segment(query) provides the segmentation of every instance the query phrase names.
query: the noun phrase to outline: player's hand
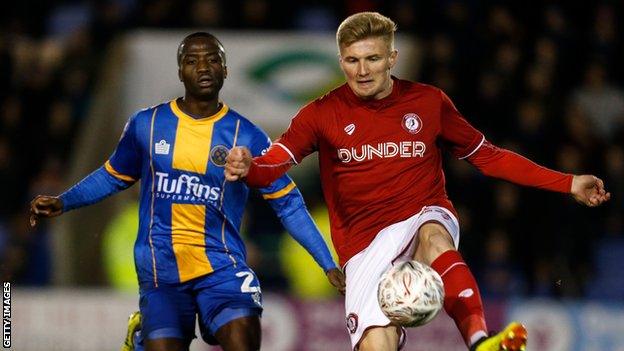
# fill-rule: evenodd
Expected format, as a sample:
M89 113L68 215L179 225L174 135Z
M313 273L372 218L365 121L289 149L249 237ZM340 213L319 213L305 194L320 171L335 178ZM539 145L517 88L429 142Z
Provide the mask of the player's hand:
M31 227L35 227L40 217L47 218L58 216L62 213L63 205L62 201L58 197L38 195L36 198L31 201L30 208L30 216L29 220Z
M575 175L572 182L571 193L575 200L580 203L590 207L596 207L609 200L611 196L611 194L605 190L604 184L602 180L592 175Z
M243 178L248 174L250 166L251 166L252 156L249 150L245 147L233 147L226 158L226 163L224 173L226 180L231 181L235 181L239 180Z
M334 268L327 271L326 274L329 281L343 296L345 293L346 286L344 273L339 269L338 268Z

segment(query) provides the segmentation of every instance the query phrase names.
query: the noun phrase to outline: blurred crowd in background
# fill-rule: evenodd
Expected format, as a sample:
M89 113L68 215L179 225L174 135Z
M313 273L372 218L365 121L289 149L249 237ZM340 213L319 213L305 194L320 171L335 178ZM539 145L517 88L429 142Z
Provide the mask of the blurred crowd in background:
M420 43L420 59L411 79L441 87L471 123L484 132L491 142L518 152L546 166L570 173L594 173L603 179L614 198L602 208L586 209L564 195L523 188L482 176L467 163L448 159L446 164L447 188L460 216L462 235L461 250L476 274L485 297L535 296L614 299L624 298L624 280L617 271L624 253L624 65L624 40L622 36L623 4L617 1L528 3L508 1L298 1L284 2L261 0L121 0L113 1L90 1L14 2L0 14L0 181L3 190L0 205L0 261L3 278L21 285L44 286L52 284L49 233L45 225L33 230L28 228L27 204L37 194L56 194L64 190L72 149L99 75L100 64L112 39L135 28L178 28L323 31L334 32L342 19L353 12L374 9L396 20L400 33L408 34ZM265 289L286 290L289 285L288 274L274 267L280 256L282 229L265 203L253 196L249 210L248 241L257 260L256 268ZM318 183L302 192L312 207L321 202Z

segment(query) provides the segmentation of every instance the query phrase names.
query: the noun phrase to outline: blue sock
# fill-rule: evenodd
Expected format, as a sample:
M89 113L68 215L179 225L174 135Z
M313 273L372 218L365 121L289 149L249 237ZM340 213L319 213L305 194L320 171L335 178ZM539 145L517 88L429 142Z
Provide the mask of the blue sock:
M134 333L134 339L135 351L144 351L143 339L141 335L141 331L139 330Z

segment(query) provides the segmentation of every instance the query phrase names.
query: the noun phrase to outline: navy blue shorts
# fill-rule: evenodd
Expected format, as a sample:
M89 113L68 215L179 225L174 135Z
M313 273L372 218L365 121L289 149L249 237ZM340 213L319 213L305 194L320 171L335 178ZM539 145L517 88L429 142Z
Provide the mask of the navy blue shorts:
M195 322L198 315L200 329L203 339L210 344L215 344L214 335L220 327L235 319L250 316L262 316L262 297L259 282L254 272L247 266L236 268L231 266L187 282L175 284L160 284L156 288L151 283L140 286L140 309L142 316L141 336L145 339L172 338L180 338L190 342L195 336Z

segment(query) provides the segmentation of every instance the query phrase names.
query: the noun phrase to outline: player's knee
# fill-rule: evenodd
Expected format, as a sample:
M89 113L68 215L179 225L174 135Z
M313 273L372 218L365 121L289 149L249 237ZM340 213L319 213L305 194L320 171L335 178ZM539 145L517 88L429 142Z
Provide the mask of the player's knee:
M145 340L144 345L146 351L188 351L188 343L181 339L173 338L161 338L159 339L155 339Z
M228 351L232 350L251 351L259 350L261 341L261 331L259 319L258 317L246 317L237 319L221 327L216 333L216 337L223 350Z

